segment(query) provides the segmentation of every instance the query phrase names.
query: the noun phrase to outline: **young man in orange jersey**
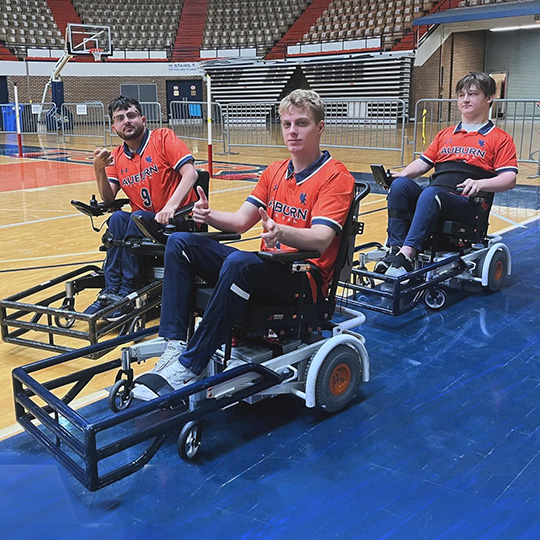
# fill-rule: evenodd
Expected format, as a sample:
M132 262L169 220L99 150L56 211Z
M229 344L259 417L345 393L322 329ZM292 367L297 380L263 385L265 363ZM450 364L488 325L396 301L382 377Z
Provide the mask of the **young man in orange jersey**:
M312 260L313 270L306 274L292 274L285 265L263 262L255 253L245 252L200 236L187 233L175 233L169 237L165 254L165 270L159 335L168 340L167 347L152 372L161 376L161 385L155 390L161 393L181 388L200 379L213 353L225 341L235 322L242 314L251 295L290 301L301 280L305 280L305 290L310 291L305 302L315 302L317 294L326 294L340 244L340 233L353 197L354 179L345 166L320 149L320 139L324 129L324 105L315 91L295 90L281 102L279 110L283 137L290 154L289 159L271 164L263 173L257 184L240 208L235 213L218 211L210 208L203 192L199 190L199 199L194 208L194 220L224 231L245 232L261 220L263 228L261 249L274 251L315 250L322 254L320 258ZM201 322L186 345L190 308L195 276L199 276L216 286ZM135 384L134 396L140 399L151 399L157 395L142 384Z
M496 90L495 81L486 73L474 72L464 77L455 85L461 119L460 124L442 130L423 154L400 172L390 171L394 177L388 195L388 255L375 265L375 271L396 277L413 270L413 260L438 218L452 219L475 224L478 203L472 198L480 191L500 192L512 189L516 184L517 166L516 150L511 136L497 127L489 120L489 112ZM423 188L413 180L429 171L433 166L435 170L428 187Z
M106 149L99 148L94 151L94 168L99 192L103 201L108 204L114 200L121 189L129 199L133 212L158 225L165 226L178 208L198 199L193 187L197 177L192 154L184 143L168 127L149 131L139 102L131 97L119 96L110 102L109 110L113 131L125 142L110 152ZM125 248L114 244L108 250L104 265L105 287L98 296L97 300L86 309L84 313L93 314L106 306L109 301L125 297L140 287L138 257ZM110 217L108 223L109 233L115 241L143 237L128 212L116 211ZM107 320L112 321L119 319L125 314L124 310L116 310L107 316Z

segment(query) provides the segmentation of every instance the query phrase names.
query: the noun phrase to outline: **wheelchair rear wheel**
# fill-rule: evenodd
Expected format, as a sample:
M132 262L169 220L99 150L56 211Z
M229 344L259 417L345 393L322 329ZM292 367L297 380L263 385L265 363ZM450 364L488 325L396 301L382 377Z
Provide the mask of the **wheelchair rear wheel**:
M488 272L488 279L487 288L492 292L496 292L501 289L508 271L508 257L506 252L499 248L494 254L489 263ZM479 275L482 275L485 259L481 261L479 268Z
M357 352L351 347L341 344L332 349L321 364L317 377L315 389L315 394L317 406L328 412L336 412L346 407L354 397L358 386L361 372L361 363Z

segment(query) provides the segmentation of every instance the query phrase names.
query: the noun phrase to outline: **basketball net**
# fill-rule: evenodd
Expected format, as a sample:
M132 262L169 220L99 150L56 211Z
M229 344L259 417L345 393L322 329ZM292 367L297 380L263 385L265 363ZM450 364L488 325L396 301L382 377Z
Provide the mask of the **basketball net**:
M102 55L104 51L102 48L90 48L89 51L91 52L94 57L94 62L95 60L97 62L101 60Z

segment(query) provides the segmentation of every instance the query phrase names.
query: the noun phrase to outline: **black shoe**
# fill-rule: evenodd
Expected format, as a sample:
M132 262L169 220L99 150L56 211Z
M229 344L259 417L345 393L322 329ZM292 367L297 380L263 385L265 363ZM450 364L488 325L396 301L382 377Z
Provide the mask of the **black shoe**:
M399 251L399 247L391 247L388 252L383 259L379 260L375 265L373 271L381 274L385 274L392 262L395 257Z
M413 271L413 261L401 252L396 255L392 256L389 268L386 270L385 275L394 277L398 277Z
M85 309L83 313L90 315L94 314L104 308L112 302L108 298L116 293L116 289L112 287L107 287L98 293L97 299L89 306Z
M115 322L121 319L133 311L134 307L133 302L128 302L105 316L104 319L109 322Z

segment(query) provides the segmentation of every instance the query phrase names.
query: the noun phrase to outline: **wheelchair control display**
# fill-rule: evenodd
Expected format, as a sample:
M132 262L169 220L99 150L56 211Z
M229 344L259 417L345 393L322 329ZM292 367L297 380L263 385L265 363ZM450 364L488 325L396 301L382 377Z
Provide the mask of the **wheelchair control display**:
M374 178L376 183L386 190L388 190L393 180L392 176L389 169L385 170L384 166L379 164L371 164L370 167Z

